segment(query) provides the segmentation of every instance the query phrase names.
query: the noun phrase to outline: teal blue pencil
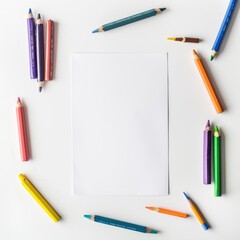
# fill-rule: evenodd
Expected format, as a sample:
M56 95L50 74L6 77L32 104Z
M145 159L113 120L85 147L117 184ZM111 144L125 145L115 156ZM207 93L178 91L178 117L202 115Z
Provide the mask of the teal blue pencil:
M84 217L93 221L98 222L100 223L109 225L126 229L134 231L136 231L144 233L158 234L159 232L159 231L143 226L131 223L121 221L113 219L100 216L96 215L84 215Z
M132 23L138 21L143 20L143 19L151 17L156 15L159 14L167 8L155 8L157 9L153 9L136 14L119 20L109 23L105 24L93 31L92 32L92 33L103 32L116 28Z

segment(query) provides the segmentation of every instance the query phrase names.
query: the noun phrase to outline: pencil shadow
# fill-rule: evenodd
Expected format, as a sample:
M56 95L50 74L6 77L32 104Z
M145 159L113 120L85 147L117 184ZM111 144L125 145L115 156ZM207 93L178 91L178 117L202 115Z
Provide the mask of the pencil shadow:
M227 111L227 107L223 100L222 96L216 85L216 82L212 74L211 75L211 71L210 69L206 63L207 62L203 59L204 58L200 56L202 55L198 53L198 54L201 59L203 65L208 75L211 82L213 88L223 110L224 111L226 112Z
M228 28L222 41L221 46L219 50L219 52L223 52L225 48L230 33L234 24L237 14L239 10L240 6L237 1L235 8L232 15L231 21L229 23ZM219 56L217 54L213 61ZM219 29L221 25L219 25L218 31ZM226 10L227 8L229 6L226 6ZM224 14L223 18L225 16L225 12ZM222 24L222 23L223 22L219 23ZM216 34L218 33L217 31Z
M24 107L24 118L26 126L26 136L27 140L28 148L29 159L32 159L32 151L30 137L29 125L28 116L28 111L27 107L22 100L21 98L21 101Z
M223 132L221 130L221 143L220 141L221 147L221 179L222 195L224 194L225 196L226 192L226 178L227 180L226 175L226 162L225 145L225 137Z

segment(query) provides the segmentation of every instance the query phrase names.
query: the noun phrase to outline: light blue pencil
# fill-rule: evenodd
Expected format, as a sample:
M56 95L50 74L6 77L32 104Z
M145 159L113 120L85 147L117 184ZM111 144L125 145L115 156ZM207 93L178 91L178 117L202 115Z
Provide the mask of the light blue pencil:
M122 228L139 232L146 233L158 234L159 232L159 231L143 226L131 223L121 221L113 219L100 216L96 215L84 215L84 217L93 221L98 222L100 223L109 225Z
M211 61L213 60L219 50L223 39L227 30L227 28L231 19L233 12L234 9L236 5L237 1L238 0L230 0L230 2L228 6L227 10L221 25L217 36L215 40L214 44L212 48L211 57Z

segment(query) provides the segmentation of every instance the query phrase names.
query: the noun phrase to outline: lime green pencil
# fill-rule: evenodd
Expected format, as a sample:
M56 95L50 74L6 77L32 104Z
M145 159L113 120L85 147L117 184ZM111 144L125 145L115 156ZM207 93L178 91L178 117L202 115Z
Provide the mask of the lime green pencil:
M220 141L221 139L218 126L215 126L214 133L213 141L214 149L214 154L213 152L214 158L214 164L213 162L214 168L214 195L217 196L221 196L221 141Z

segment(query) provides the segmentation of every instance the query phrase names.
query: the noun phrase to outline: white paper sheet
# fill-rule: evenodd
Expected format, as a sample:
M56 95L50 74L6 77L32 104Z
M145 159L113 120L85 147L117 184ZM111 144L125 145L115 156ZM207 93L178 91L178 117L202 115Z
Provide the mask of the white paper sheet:
M73 189L75 194L87 195L168 195L168 91L167 68L167 53L162 54L132 53L79 53L72 56L72 110L73 144Z

